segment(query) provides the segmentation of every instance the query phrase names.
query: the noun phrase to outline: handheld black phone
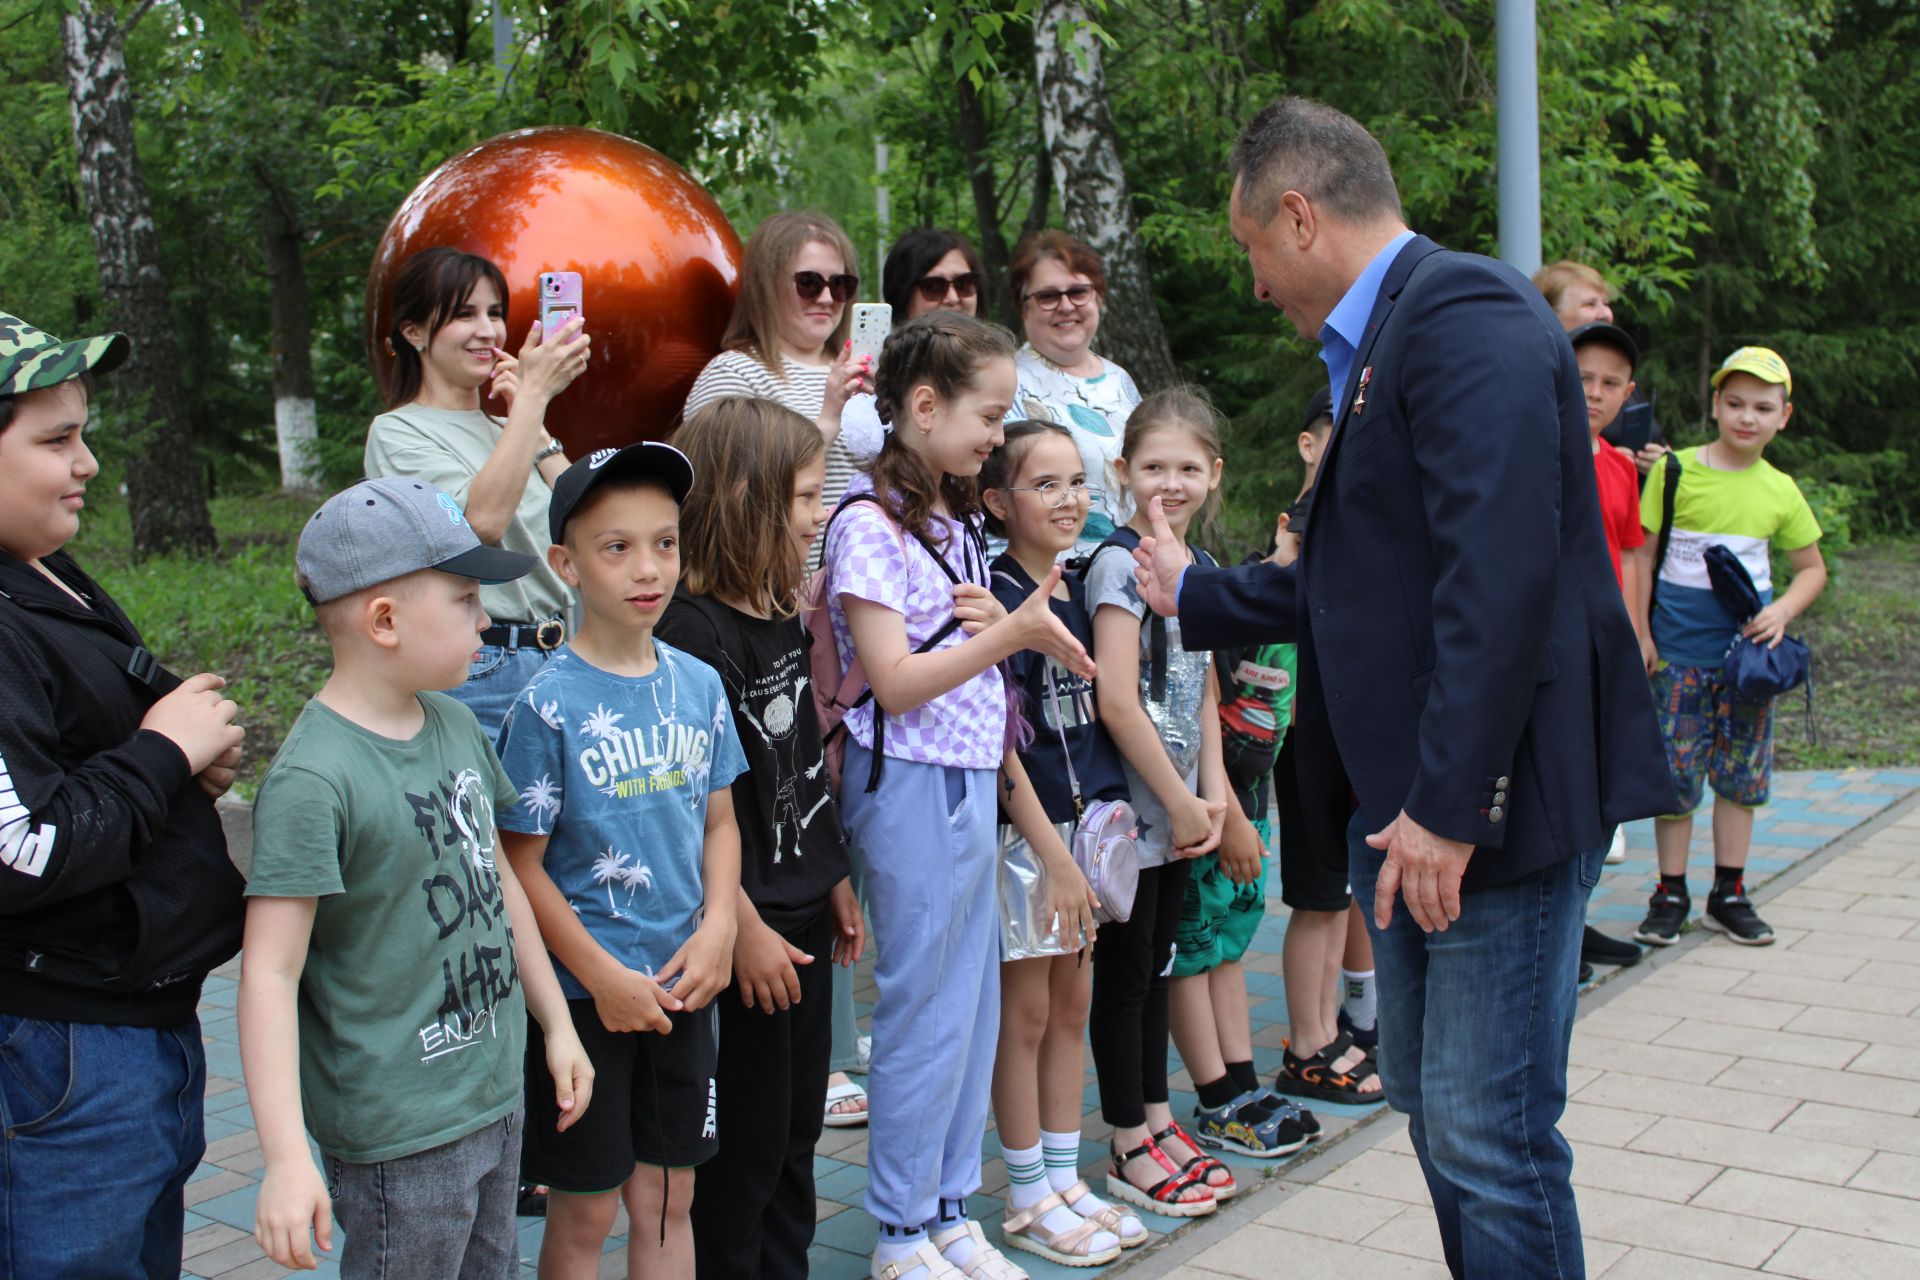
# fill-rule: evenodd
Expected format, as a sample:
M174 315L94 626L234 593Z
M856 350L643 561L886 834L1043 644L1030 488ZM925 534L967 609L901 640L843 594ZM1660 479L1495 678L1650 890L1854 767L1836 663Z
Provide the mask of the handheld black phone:
M1639 402L1624 406L1617 417L1617 444L1637 454L1651 442L1654 423L1653 405L1649 402Z

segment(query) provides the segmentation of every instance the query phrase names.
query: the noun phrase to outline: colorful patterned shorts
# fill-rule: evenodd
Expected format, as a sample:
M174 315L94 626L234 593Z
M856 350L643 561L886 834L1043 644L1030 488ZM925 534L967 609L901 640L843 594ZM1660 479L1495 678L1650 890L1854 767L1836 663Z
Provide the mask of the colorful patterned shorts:
M1689 814L1701 803L1703 774L1717 797L1747 807L1763 806L1770 798L1773 701L1755 702L1737 697L1720 669L1669 665L1653 674L1652 687L1672 774L1683 805L1679 814Z
M1239 961L1247 951L1265 911L1264 864L1261 877L1246 885L1235 884L1221 867L1217 851L1196 859L1189 875L1177 931L1172 977L1188 977L1209 972L1222 964Z

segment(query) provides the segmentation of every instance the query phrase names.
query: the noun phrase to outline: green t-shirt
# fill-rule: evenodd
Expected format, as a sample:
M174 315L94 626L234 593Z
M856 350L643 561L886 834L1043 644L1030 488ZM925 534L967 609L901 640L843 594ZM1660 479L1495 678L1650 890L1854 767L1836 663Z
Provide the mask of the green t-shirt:
M424 1151L466 1135L516 1109L522 1094L525 1009L496 859L495 809L518 798L469 709L441 693L421 693L426 724L405 742L376 735L314 700L306 704L265 777L255 807L249 896L317 897L318 904L298 998L301 1086L306 1124L320 1146L353 1163L374 1163Z
M466 508L472 483L489 460L500 435L500 425L480 410L450 410L410 405L377 416L370 425L362 459L367 477L413 476L431 483ZM567 604L568 590L546 560L551 489L536 467L529 467L525 488L499 545L534 557L537 563L529 573L511 582L480 586L481 604L495 622L535 622L556 616Z

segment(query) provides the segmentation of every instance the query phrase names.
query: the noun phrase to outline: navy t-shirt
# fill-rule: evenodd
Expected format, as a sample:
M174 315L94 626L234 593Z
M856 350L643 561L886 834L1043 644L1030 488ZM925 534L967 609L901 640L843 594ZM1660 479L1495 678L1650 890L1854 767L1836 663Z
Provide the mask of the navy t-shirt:
M1083 799L1089 804L1101 800L1129 800L1128 786L1117 747L1096 718L1094 684L1034 650L1020 650L1007 660L1008 671L1020 692L1022 709L1033 729L1033 743L1019 755L1051 822L1073 822L1075 815L1065 753L1069 746ZM1009 612L1021 606L1038 585L1010 554L994 559L991 590ZM1093 640L1091 621L1080 576L1072 573L1065 578L1070 598L1049 600L1053 613L1092 652ZM1049 694L1050 678L1058 694L1059 717Z

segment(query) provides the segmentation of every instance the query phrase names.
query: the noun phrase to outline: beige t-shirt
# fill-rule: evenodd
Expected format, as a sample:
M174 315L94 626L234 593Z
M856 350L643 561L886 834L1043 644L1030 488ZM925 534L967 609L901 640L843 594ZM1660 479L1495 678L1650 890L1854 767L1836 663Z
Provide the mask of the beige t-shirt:
M376 416L370 426L363 459L368 478L411 476L435 485L465 508L472 482L489 458L502 428L480 410L450 410L411 405ZM536 622L559 615L567 602L567 589L547 563L550 486L535 467L529 466L526 487L500 543L507 549L532 555L539 561L534 571L513 582L480 587L481 603L495 622Z

